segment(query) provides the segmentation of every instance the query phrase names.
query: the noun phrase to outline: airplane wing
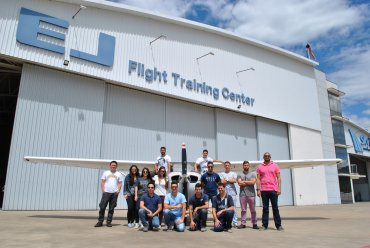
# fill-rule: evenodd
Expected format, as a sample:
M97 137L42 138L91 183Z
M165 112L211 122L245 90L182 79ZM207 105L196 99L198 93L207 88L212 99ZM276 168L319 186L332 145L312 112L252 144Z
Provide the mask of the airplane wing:
M79 167L86 168L103 169L107 169L109 164L112 160L104 159L96 159L74 158L46 157L41 157L27 156L23 158L27 161L34 163L44 163L60 165ZM275 160L273 161L279 165L280 169L295 168L299 168L320 166L327 165L331 166L336 165L342 161L341 159L308 159L306 160ZM142 170L142 168L146 167L152 170L155 162L153 161L145 161L123 160L116 160L118 163L118 170L128 170L131 165L134 164L138 166L139 170ZM241 171L242 167L243 161L231 161L231 163L233 170ZM224 171L223 163L217 163L216 161L214 169L215 172L220 172ZM256 170L257 166L263 161L249 161L251 166L251 170ZM174 167L175 171L182 171L177 169L177 167L181 166L181 162L173 162ZM192 170L195 162L187 162L188 166Z
M23 159L32 163L45 163L58 165L62 165L76 167L88 168L99 169L109 169L109 163L113 160L103 159L95 159L75 158L71 158L49 157L43 157L25 156ZM153 161L140 161L120 160L116 160L118 164L118 170L129 170L129 167L135 163L140 171L145 167L146 167L152 170L155 162Z
M342 162L342 160L340 159L306 159L304 160L274 160L273 162L277 163L279 165L280 169L299 168L311 167L322 166L332 166L337 165L337 164ZM230 161L231 164L234 171L242 171L243 169L242 167L243 161ZM258 165L262 163L264 161L249 161L252 170L256 170ZM215 164L214 171L219 172L225 171L221 163L213 163Z

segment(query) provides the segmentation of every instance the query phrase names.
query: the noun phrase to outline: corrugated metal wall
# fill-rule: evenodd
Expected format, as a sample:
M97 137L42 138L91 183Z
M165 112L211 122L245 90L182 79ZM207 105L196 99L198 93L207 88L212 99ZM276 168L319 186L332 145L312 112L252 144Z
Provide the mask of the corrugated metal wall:
M5 198L3 208L16 210L31 209L96 209L100 199L100 178L102 170L85 169L44 164L33 165L22 160L23 156L45 156L137 160L155 160L159 153L160 146L165 146L173 161L181 161L180 146L183 141L188 144L188 161L194 161L201 155L201 151L206 148L213 158L225 160L258 160L258 149L271 148L272 153L281 154L287 153L288 140L284 131L285 124L260 119L256 122L255 117L194 104L104 83L100 81L30 65L24 65L22 77L9 162ZM121 196L117 207L125 209L126 203ZM263 141L268 138L271 145L280 144L280 148L266 146ZM128 168L118 168L124 172Z
M44 156L67 157L100 158L100 143L103 118L104 94L104 84L100 81L30 65L25 64L23 68L13 132L8 168L3 209L21 210L26 209L32 210L77 209L95 209L97 200L97 182L99 175L98 170L91 169L73 168L43 164L35 165L23 161L23 156Z

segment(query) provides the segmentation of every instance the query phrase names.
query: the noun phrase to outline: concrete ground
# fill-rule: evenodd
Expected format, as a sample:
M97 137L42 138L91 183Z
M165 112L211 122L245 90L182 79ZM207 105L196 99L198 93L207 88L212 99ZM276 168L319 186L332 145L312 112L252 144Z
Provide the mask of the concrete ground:
M129 229L126 224L126 210L116 210L112 228L106 227L94 228L97 218L98 211L0 211L0 247L7 247L130 247L244 247L248 246L261 247L370 247L370 202L344 205L329 205L294 207L279 207L285 232L279 232L274 229L273 221L270 217L270 227L268 231L262 231L254 230L249 227L241 230L233 229L233 233L215 233L208 228L206 233L186 231L182 233L161 231L144 233L135 229ZM261 217L262 208L257 208L258 217ZM209 216L209 226L212 225L211 216Z

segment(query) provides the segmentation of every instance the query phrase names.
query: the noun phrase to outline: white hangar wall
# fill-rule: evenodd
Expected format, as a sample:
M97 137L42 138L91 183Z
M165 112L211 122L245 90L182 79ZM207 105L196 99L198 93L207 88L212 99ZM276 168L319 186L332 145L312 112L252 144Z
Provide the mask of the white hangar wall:
M5 55L63 70L107 80L112 83L179 98L208 105L237 110L238 103L222 96L222 89L227 88L229 93L243 94L254 99L253 107L244 103L239 111L305 127L320 130L320 120L313 63L302 57L272 46L255 41L244 39L221 30L183 20L171 19L132 10L107 2L99 4L94 1L83 2L89 7L81 12L72 20L72 15L79 8L78 1L74 4L52 1L33 0L29 1L4 1L1 13L4 19L0 32L1 36L8 38L0 40L0 52ZM20 8L22 7L70 22L67 30L57 31L66 35L66 40L61 45L65 47L65 55L17 43L16 36ZM100 32L114 36L116 41L113 67L107 67L68 56L71 49L78 49L85 53L97 54L98 38ZM137 76L138 68L129 73L129 60L144 64L144 69L156 67L159 72L167 71L167 83L157 81L147 82L144 77ZM180 78L206 84L219 90L219 98L215 99L212 95L189 90L177 80L177 85L171 73L177 73ZM167 35L167 39L160 39L152 43L151 42L161 34ZM236 74L236 72L251 67L256 70ZM70 59L69 67L63 66L64 59ZM196 59L212 51L214 55Z
M188 143L188 161L195 160L204 148L208 149L212 157L224 160L260 160L263 152L270 151L274 159L293 159L330 157L330 135L323 141L319 134L330 133L325 122L325 101L317 87L314 64L306 59L275 47L238 37L226 32L206 26L127 9L111 3L101 4L96 1L86 1L87 9L80 12L74 20L70 18L78 8L79 1L58 2L52 1L33 0L28 1L3 1L1 10L0 43L0 55L24 63L10 154L3 209L96 209L100 198L99 178L102 172L97 170L63 167L51 165L31 165L21 160L25 155L42 156L137 160L153 160L158 154L160 146L165 145L174 161L180 161L179 145L183 142ZM69 21L69 28L65 30L51 28L66 35L64 55L22 44L16 41L16 35L19 13L21 7ZM279 200L280 205L328 203L329 192L325 189L330 184L324 180L329 171L320 169L310 170L311 178L321 181L314 187L307 187L305 172L283 170L283 193ZM113 67L107 67L68 56L71 48L94 54L97 52L99 31L115 36L116 42ZM129 73L130 60L169 74L167 83L156 81L150 82L137 74L136 69ZM176 73L182 78L200 82L219 90L219 97L190 90L178 80L176 85L171 73ZM253 106L233 101L222 96L223 88L254 99ZM168 38L149 43L162 33ZM118 208L126 207L121 197ZM255 69L239 73L235 72L251 67ZM64 59L70 60L69 66L63 66ZM209 52L216 54L199 58Z

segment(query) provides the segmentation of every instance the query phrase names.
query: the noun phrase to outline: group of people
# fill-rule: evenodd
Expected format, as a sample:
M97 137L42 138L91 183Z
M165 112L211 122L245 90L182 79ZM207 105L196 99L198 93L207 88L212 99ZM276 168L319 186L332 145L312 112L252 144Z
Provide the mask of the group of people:
M252 229L267 230L269 222L269 203L271 202L276 230L283 231L278 206L278 197L281 193L281 179L279 166L271 160L271 155L267 151L263 156L263 161L258 167L256 172L251 171L249 162L244 160L242 172L238 173L231 171L231 165L229 161L224 162L210 158L207 150L203 150L202 157L195 161L194 171L201 173L201 181L195 185L194 194L190 197L188 205L189 221L189 231L199 230L203 232L207 230L208 206L212 203L212 213L214 224L213 231L218 232L224 231L232 232L232 227L240 229L246 228L247 207L250 207ZM111 228L113 215L119 193L123 186L123 194L127 202L127 220L129 228L141 228L145 233L149 230L158 231L163 226L163 231L175 230L181 233L185 230L187 199L178 189L178 183L174 181L169 182L167 175L171 170L171 158L166 153L166 147L160 147L161 154L156 160L153 176L148 168L143 168L140 175L137 165L132 165L124 181L121 173L117 172L117 161L110 162L110 169L104 172L101 179L102 198L101 198L98 222L95 227L103 226L105 211L109 203L108 215L106 225ZM256 191L258 197L262 198L263 207L262 222L262 228L258 227L255 207ZM238 226L238 218L235 206L237 199L236 183L240 186L239 198L241 210L241 222ZM221 173L213 172L214 166L213 162L223 163L225 171Z

